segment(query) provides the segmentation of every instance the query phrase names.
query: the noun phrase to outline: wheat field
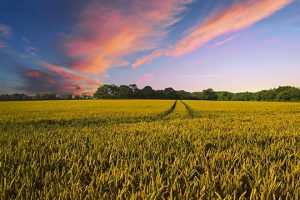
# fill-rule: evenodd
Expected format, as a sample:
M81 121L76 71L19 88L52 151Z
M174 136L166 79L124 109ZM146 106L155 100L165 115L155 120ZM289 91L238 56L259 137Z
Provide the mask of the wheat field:
M300 103L244 102L233 102L154 100L79 100L77 101L39 101L17 102L0 102L0 199L171 199L298 199L300 195Z

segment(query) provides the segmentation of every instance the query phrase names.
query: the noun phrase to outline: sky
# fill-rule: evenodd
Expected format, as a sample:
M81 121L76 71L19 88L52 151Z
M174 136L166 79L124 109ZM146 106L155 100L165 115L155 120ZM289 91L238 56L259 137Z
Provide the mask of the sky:
M177 90L198 91L209 88L219 91L255 91L287 85L300 87L300 0L146 0L0 0L0 93L25 93L29 94L45 92L65 93L70 92L77 94L87 93L91 94L102 84L128 85L135 83L141 88L148 85L155 89L171 87Z

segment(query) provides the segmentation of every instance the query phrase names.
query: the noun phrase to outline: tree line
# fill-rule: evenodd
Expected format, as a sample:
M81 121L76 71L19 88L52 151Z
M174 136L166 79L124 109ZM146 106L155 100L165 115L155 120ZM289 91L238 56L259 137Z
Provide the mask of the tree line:
M6 94L0 95L0 100L51 100L60 99L64 100L77 99L174 99L205 100L228 101L300 101L300 89L295 87L287 86L280 87L272 89L255 92L243 92L235 93L224 91L215 91L212 89L207 89L200 92L189 92L182 90L174 90L173 88L169 87L162 90L155 90L150 86L146 86L142 89L138 88L136 84L116 86L117 85L112 85L104 84L99 87L92 97L86 94L79 95L75 95L71 93L58 94L50 93L44 93L32 95L18 94L12 94L10 95Z
M115 85L104 85L100 86L93 96L94 98L99 99L179 99L202 100L208 100L231 101L300 101L300 89L295 87L285 86L267 90L263 90L258 92L245 92L235 93L224 91L215 91L212 89L207 89L200 92L189 92L182 90L177 91L170 87L166 88L163 90L155 90L148 86L140 89L134 84L128 86L126 85L117 86Z

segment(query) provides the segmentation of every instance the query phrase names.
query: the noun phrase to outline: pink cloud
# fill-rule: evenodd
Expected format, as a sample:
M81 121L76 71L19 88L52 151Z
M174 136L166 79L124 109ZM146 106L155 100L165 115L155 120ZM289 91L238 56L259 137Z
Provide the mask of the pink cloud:
M193 0L158 0L146 1L134 0L126 5L112 4L115 6L106 6L102 3L96 2L91 3L83 10L77 23L74 28L74 34L66 38L64 45L67 54L73 61L71 65L73 69L92 74L102 72L113 66L124 66L129 64L124 57L140 51L150 50L157 47L160 42L168 33L168 27L180 20L179 14L186 10L186 5Z
M28 77L32 77L37 78L41 77L41 73L39 71L33 70L29 70L25 72L25 75Z
M223 45L237 38L238 36L239 35L235 35L230 37L229 37L223 40L218 42L211 47L211 48L215 48Z
M152 53L139 58L135 61L136 62L131 65L133 66L131 67L136 68L142 64L154 59L165 55L166 53L167 52L163 49L158 49L152 52Z
M3 24L0 24L0 36L7 37L9 37L11 34L11 28Z
M149 82L155 78L155 74L153 73L145 73L147 74L143 74L142 77L141 77L137 80L137 84L139 85L148 83Z
M101 85L101 83L98 79L84 76L79 74L74 71L66 69L61 66L56 65L42 61L42 62L39 63L44 67L51 73L57 77L60 77L59 81L59 85L62 85L62 91L67 92L72 92L76 94L85 93L89 93L95 92L94 90Z
M150 54L138 59L132 66L135 67L148 62L156 58L163 56L170 56L175 57L183 55L193 51L206 44L215 38L225 34L238 31L247 28L264 19L268 17L277 11L283 8L293 1L291 0L245 0L233 4L222 12L218 14L213 13L206 19L204 23L197 27L189 34L174 45L166 49L157 50ZM156 52L160 52L159 54Z

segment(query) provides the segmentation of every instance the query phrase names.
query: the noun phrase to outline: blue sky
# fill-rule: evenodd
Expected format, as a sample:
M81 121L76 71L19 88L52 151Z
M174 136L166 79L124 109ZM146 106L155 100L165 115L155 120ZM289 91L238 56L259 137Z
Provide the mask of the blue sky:
M286 85L300 87L300 1L296 0L235 0L171 0L161 1L115 0L111 1L55 0L50 1L28 0L2 0L0 8L0 73L1 93L26 92L24 93L54 92L92 93L100 84L126 84L137 83L140 88L149 85L156 89L168 87L190 91L200 91L207 88L232 91L254 91Z

